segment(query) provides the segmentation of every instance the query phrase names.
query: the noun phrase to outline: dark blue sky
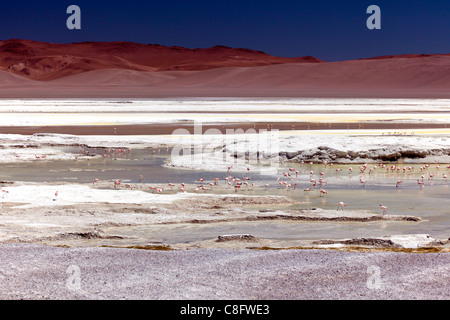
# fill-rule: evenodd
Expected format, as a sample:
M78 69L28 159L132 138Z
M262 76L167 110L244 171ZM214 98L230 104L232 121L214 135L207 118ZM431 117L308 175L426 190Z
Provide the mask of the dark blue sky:
M310 55L329 61L363 58L391 54L420 53L450 53L450 0L333 0L286 1L282 0L238 1L234 0L210 1L149 0L145 1L130 0L126 1L86 0L45 0L25 1L3 1L0 10L0 40L17 38L60 43L91 41L130 41L144 43L156 43L169 46L176 45L191 48L204 48L219 44L234 47L243 47L263 51L273 55L290 57ZM82 30L71 30L66 29L67 7L73 4L80 6L82 13ZM382 13L382 30L367 30L366 21L369 16L366 12L367 7L373 4L380 6Z

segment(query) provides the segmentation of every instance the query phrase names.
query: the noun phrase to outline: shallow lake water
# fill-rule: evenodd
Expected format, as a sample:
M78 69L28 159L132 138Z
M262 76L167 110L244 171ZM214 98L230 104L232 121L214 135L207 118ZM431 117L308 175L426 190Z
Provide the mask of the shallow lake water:
M419 234L424 233L440 239L445 239L449 238L450 222L450 202L447 188L440 190L441 186L435 186L420 190L412 188L400 191L394 190L359 190L352 188L345 188L333 190L324 199L317 195L305 195L301 192L290 191L287 195L297 200L304 202L290 207L291 208L321 208L335 210L339 201L345 201L348 205L347 210L354 210L361 209L379 212L379 199L383 198L389 207L389 214L404 214L423 217L424 221L418 222L372 222L368 223L346 222L333 223L325 222L266 221L252 222L225 222L210 224L185 224L144 226L124 228L110 228L107 232L138 238L132 241L142 245L153 242L159 242L170 244L215 239L218 235L229 234L251 234L257 237L281 240L303 240L336 239L407 234ZM251 192L248 194L275 194L286 195L286 191L279 190L278 192L271 191L263 192Z
M388 214L420 216L425 220L420 222L327 223L323 222L314 223L281 221L233 222L207 224L192 224L158 225L108 229L109 233L132 237L128 245L142 245L155 242L171 244L213 239L222 234L251 234L257 237L284 240L335 239L403 234L425 233L440 239L447 239L450 235L450 181L442 177L450 171L444 164L438 169L432 166L422 172L416 164L413 172L388 173L386 168L379 168L368 174L371 164L363 175L359 170L360 165L337 165L333 166L301 164L292 164L280 168L279 175L267 176L251 174L251 182L255 183L255 188L251 190L242 189L239 193L251 195L281 195L290 197L300 202L288 208L319 208L336 210L339 202L343 200L347 205L346 210L368 210L380 213L379 203L388 206ZM177 183L194 183L200 177L211 181L217 177L222 179L227 176L227 172L196 171L163 167L170 154L168 150L132 150L129 154L86 161L39 161L2 164L0 168L0 181L48 182L53 183L90 183L95 179L106 181L120 179L124 182L137 183L141 174L144 182L156 184ZM295 167L299 172L297 177L291 174L293 180L287 180L293 185L297 183L296 189L287 190L279 185L278 177L283 178L283 172L288 172L290 167ZM328 182L324 187L328 193L325 197L319 196L318 188L306 194L303 190L311 186L311 178L318 180L321 176ZM63 148L67 152L79 153L79 148ZM239 178L249 173L246 172L231 172ZM419 186L417 181L424 174L424 187ZM364 185L360 183L360 177L368 182ZM402 179L402 184L397 188L395 183ZM266 183L270 184L268 190L264 187ZM232 188L225 192L235 193ZM310 177L310 170L315 172ZM348 171L351 166L354 172Z

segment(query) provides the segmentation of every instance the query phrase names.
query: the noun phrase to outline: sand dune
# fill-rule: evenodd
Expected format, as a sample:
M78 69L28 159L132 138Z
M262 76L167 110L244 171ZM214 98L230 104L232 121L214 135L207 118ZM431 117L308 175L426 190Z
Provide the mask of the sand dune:
M52 86L75 86L79 87L104 86L108 87L119 86L152 86L163 83L168 83L180 77L186 76L192 72L187 71L169 72L147 72L119 69L105 69L101 70L90 71L50 81Z
M13 87L18 86L29 86L35 84L36 84L36 82L19 76L5 71L0 71L0 86L4 87L13 86Z
M104 97L135 97L212 96L231 97L255 96L266 97L333 97L450 98L450 55L425 55L415 54L396 56L388 56L337 62L324 62L313 57L287 58L274 57L259 51L218 46L206 49L191 49L138 44L127 42L95 43L91 42L62 45L20 40L0 41L0 76L0 97L7 98L47 97L51 98Z
M418 59L411 59L397 58L378 60L365 60L318 64L288 64L249 68L225 68L217 70L211 70L190 74L170 82L171 85L186 86L201 86L237 88L243 87L265 89L406 89L425 88L450 89L450 56L433 56L428 58Z

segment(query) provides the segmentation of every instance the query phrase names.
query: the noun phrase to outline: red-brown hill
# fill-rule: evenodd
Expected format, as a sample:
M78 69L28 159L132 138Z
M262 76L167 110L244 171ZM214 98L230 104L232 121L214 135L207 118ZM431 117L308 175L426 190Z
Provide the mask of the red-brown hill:
M12 39L10 40L0 41L0 69L34 80L47 81L89 71L107 69L119 69L150 72L175 70L180 71L197 71L225 67L248 67L290 63L318 63L324 62L311 56L294 58L275 57L260 51L247 49L218 46L202 49L190 49L179 47L168 47L155 44L142 44L130 42L87 42L67 44L57 44L25 40Z

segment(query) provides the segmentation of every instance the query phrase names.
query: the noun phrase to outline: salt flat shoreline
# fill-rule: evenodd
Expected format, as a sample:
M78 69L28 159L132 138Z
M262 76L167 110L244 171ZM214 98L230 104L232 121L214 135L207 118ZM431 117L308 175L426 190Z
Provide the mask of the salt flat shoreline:
M207 239L187 241L183 238L172 239L170 243L152 243L144 234L134 235L128 234L130 228L162 228L169 225L182 228L190 226L213 225L224 223L256 223L260 222L325 223L347 224L394 223L408 225L421 223L423 218L416 216L385 214L371 210L350 210L340 211L315 208L288 208L301 202L286 196L231 194L217 194L181 193L159 194L144 192L149 186L145 184L138 185L135 190L117 190L103 181L98 186L63 184L13 184L1 188L9 193L1 199L0 214L1 218L0 241L4 243L22 243L77 247L81 246L144 247L183 250L203 248L242 249L305 247L314 248L352 248L357 246L368 249L433 248L437 251L445 252L449 251L450 243L447 239L435 239L424 234L380 236L368 236L364 238L342 239L317 238L307 239L290 239L278 240L262 237L252 237L248 240L216 241L224 235L218 231ZM58 198L54 194L55 190L59 190Z
M448 300L450 296L449 278L450 264L450 253L345 252L330 250L286 250L266 251L207 249L172 251L157 251L102 248L61 248L20 244L0 244L0 299L7 300L23 299L28 300L233 300L395 300Z
M206 150L204 154L195 151L194 158L175 155L169 166L202 170L209 166L213 170L221 171L227 168L223 155L225 151L227 162L246 165L245 154L261 154L258 160L271 162L276 161L298 163L302 161L320 163L324 161L336 163L354 163L358 164L399 161L406 163L450 163L449 129L423 129L417 135L413 132L403 132L381 131L365 129L337 130L313 130L267 131L260 134L240 134L236 133L225 135L218 133L201 135L184 132L170 135L76 135L41 133L31 135L13 134L0 134L0 143L2 155L0 162L12 162L36 160L35 154L42 153L39 148L49 149L53 147L75 146L100 149L115 148L154 149L178 147L187 148L201 148ZM77 155L58 152L49 156L44 160L73 160L78 159ZM263 142L268 149L262 152L258 149ZM95 157L91 153L87 158ZM103 156L98 152L97 157ZM236 153L241 155L236 158Z

